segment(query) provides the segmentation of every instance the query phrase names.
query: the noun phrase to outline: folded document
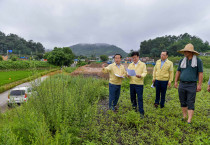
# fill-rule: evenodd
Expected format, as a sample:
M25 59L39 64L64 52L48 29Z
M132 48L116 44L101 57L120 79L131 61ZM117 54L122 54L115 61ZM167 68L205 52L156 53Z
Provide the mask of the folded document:
M114 75L121 78L126 78L117 74Z
M127 72L129 76L136 76L136 74L135 70L127 69Z

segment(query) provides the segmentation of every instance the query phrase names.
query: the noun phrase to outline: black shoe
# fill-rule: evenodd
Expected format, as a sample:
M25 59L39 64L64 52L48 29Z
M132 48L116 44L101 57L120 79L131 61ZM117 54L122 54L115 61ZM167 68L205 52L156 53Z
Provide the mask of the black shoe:
M165 107L160 105L160 108L164 108Z
M154 103L154 107L157 108L158 108L158 104Z
M114 110L117 111L119 109L115 106L114 105Z

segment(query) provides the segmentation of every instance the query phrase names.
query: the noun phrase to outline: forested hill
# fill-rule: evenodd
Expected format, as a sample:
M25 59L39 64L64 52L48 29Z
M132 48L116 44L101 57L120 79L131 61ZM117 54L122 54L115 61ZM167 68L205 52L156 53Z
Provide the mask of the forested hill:
M208 41L205 41L205 42L200 38L196 36L191 36L191 35L187 33L177 36L171 35L160 37L158 37L154 39L144 40L146 41L141 42L140 46L140 50L141 56L148 56L155 57L160 55L161 50L165 49L169 51L170 54L168 55L178 56L180 55L177 51L181 49L183 49L186 44L191 43L194 45L196 51L201 52L206 52L210 51L210 46Z
M0 31L0 54L6 54L7 52L7 50L13 50L13 53L17 54L21 53L22 54L31 54L31 51L34 54L44 53L45 52L45 48L43 46L40 42L35 42L32 40L27 41L23 38L22 38L15 34L9 34L7 35Z
M118 47L114 45L111 45L103 43L97 43L95 44L78 44L71 46L70 47L74 54L77 56L83 55L84 56L93 56L93 55L95 56L106 55L108 56L113 55L117 53L121 54L124 58L125 56L126 58L127 54L125 51Z

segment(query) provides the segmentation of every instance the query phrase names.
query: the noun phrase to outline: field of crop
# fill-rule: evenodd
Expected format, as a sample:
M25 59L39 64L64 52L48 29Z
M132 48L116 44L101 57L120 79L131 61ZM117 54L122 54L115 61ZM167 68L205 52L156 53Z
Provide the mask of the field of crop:
M0 61L0 70L22 70L34 68L40 69L45 68L55 68L55 66L50 64L46 62L40 61L26 61L22 60L14 61L8 60L10 61Z
M22 70L19 70L15 71L0 71L0 81L1 79L0 84L0 86L14 82L28 77L32 76L34 72L29 70L24 70L26 71ZM47 70L36 70L36 73L38 73L46 71Z
M37 95L31 97L29 101L19 107L9 110L5 113L0 115L0 144L4 145L27 144L57 144L55 145L65 144L149 144L209 144L209 129L210 131L209 105L210 95L206 90L207 86L207 82L203 83L203 87L201 92L197 93L194 118L191 126L186 123L181 121L182 115L177 90L173 87L168 89L166 99L166 107L163 109L155 109L153 105L155 97L155 90L150 87L152 78L150 74L145 78L144 95L144 99L145 119L140 119L140 114L132 110L129 92L129 85L128 80L124 80L122 85L121 94L118 105L119 108L117 113L107 109L108 105L108 80L80 77L73 77L62 74L50 77L39 86L34 88Z

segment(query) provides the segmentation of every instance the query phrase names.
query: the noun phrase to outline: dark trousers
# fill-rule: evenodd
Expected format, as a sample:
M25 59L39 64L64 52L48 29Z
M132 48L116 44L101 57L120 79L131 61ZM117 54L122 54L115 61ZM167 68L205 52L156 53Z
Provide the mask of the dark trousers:
M197 82L191 83L186 83L180 82L178 91L179 93L179 97L181 105L181 107L188 107L188 110L193 110L196 108L194 107L196 95L197 86Z
M109 83L109 109L110 109L114 110L116 105L117 105L117 103L119 99L121 87L121 85L116 85Z
M156 97L155 104L159 104L158 105L160 104L161 107L164 107L165 101L165 97L167 89L168 81L161 81L155 80L156 93ZM161 102L160 99L160 93L161 95Z
M136 95L136 93L138 98L138 102L139 112L142 114L144 114L143 103L143 85L140 85L130 84L130 92L131 102L133 107L137 107Z

